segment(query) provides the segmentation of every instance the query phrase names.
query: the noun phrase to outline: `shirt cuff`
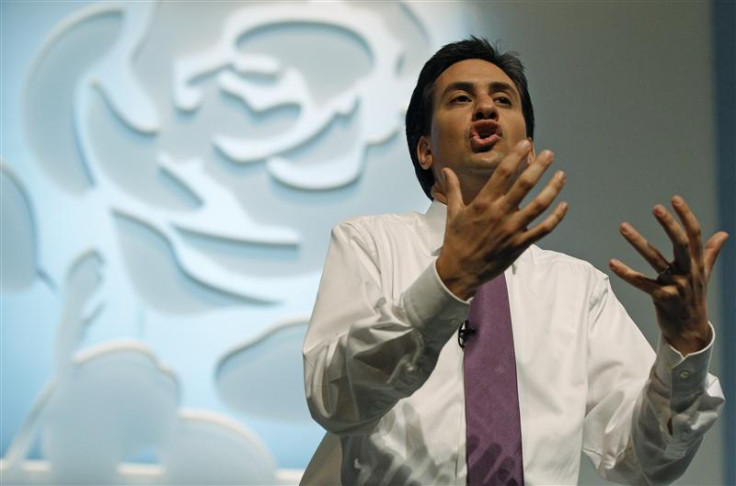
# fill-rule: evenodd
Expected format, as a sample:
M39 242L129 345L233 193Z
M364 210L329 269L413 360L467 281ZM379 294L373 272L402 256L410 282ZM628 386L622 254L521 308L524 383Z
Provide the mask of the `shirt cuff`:
M466 301L460 299L447 289L437 273L435 262L433 260L404 295L404 302L408 320L423 335L433 341L439 340L445 342L451 334L455 332L467 317L470 307L470 300Z
M677 403L688 403L692 397L701 393L705 390L710 360L715 339L715 331L710 323L711 329L711 339L707 346L701 350L684 356L666 342L664 338L660 337L654 368L655 375L671 393L673 411L677 411Z

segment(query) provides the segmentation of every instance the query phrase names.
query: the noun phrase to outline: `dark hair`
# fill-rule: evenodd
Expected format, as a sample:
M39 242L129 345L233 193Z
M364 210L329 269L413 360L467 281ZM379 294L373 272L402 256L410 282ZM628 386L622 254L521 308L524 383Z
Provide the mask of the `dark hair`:
M406 113L406 134L409 151L417 177L426 195L432 200L431 189L434 183L434 176L429 169L423 169L419 164L416 152L419 139L430 132L433 109L433 96L436 79L450 66L463 60L478 59L487 61L497 66L513 81L519 91L527 135L533 138L534 128L534 114L527 81L522 63L514 52L501 52L489 44L488 40L472 36L468 39L445 45L426 62L420 73Z

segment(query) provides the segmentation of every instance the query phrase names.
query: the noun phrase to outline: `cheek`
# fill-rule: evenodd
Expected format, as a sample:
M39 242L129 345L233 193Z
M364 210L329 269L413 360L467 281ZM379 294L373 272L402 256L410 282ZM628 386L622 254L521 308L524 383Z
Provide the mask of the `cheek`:
M438 143L436 147L435 156L436 161L443 166L450 164L457 158L457 154L460 149L458 137L446 132L438 139Z
M449 148L461 145L462 140L462 136L461 132L457 127L458 124L451 124L447 123L438 138L442 146Z
M431 131L432 151L435 163L446 166L458 158L459 153L466 149L465 144L469 142L463 130L463 122L459 117L449 116L437 116L433 121Z
M526 138L527 134L526 133L526 125L524 120L523 115L519 114L515 119L513 125L512 123L514 135L521 139Z

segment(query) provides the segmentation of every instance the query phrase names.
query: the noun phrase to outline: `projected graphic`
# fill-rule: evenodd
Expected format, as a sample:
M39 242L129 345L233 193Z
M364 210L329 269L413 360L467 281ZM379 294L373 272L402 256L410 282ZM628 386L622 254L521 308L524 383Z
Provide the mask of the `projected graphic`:
M404 111L420 66L440 45L465 35L465 12L457 4L365 3L109 2L94 4L59 3L47 10L20 1L2 5L9 27L5 39L30 51L3 60L7 118L2 167L2 285L3 481L16 484L120 484L143 481L155 484L287 484L296 482L323 433L311 420L303 397L301 346L317 287L332 224L357 214L425 209L427 202L414 178L403 135Z

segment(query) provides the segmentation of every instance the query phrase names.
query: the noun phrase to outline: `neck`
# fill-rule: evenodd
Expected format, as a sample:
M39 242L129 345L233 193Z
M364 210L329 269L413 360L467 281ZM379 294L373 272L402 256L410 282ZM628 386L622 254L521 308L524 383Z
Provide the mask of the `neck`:
M471 203L487 182L487 178L483 180L475 181L461 181L461 191L463 198L463 202L466 206ZM434 184L431 189L431 194L434 199L446 205L448 204L447 192L444 183L439 182L436 177Z

